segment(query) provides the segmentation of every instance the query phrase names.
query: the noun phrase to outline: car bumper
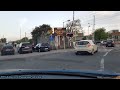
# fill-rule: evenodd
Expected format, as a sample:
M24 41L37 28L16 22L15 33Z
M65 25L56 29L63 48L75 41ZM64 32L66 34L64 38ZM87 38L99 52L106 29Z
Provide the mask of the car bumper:
M11 51L9 52L1 52L2 55L12 55L16 52Z
M75 49L76 52L86 52L91 53L93 49L92 48L90 49L85 48L87 49Z

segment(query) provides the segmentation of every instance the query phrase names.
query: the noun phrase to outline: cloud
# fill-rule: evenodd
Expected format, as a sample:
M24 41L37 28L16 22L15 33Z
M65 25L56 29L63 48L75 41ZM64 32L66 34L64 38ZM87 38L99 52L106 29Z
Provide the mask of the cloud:
M19 22L20 22L20 27L22 27L26 22L27 24L28 19L26 18L21 18Z
M97 14L99 16L111 16L117 13L116 11L96 11L95 14Z

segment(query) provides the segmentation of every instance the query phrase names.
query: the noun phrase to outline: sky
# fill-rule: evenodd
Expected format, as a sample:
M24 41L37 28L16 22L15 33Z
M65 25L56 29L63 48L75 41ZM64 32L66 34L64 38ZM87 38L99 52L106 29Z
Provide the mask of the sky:
M20 39L20 28L21 30L21 38L25 36L25 31L28 38L31 38L31 34L30 34L33 29L37 26L44 24L49 24L52 28L57 27L63 27L63 22L69 20L71 20L72 22L73 16L73 11L0 11L0 38L4 38L3 37L7 38L7 41L11 41ZM89 33L93 32L92 31L93 23L93 15L95 15L95 28L99 28L104 27L106 30L107 31L114 29L120 29L120 12L118 11L75 11L75 20L78 19L80 19L81 23L81 25L83 28L84 34L87 35L88 33L88 23L90 23Z

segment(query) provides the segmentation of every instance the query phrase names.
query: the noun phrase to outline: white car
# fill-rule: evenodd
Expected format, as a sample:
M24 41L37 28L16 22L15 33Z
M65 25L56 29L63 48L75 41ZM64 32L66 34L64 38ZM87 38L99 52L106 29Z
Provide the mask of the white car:
M98 46L91 40L79 40L81 41L77 41L75 44L75 50L77 52L75 52L77 56L79 53L85 52L90 53L92 55L96 52L98 52Z

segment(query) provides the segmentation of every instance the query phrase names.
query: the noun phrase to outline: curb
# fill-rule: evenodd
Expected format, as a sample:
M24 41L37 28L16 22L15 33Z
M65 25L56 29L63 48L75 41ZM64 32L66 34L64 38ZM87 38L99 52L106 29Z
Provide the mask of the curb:
M8 56L10 55L4 56L0 56L0 61L6 60L19 59L25 58L38 56L42 56L50 54L56 54L66 52L73 51L75 49L71 49L67 50L56 50L48 52L41 53L37 53L23 54L14 55L10 56L12 55Z

